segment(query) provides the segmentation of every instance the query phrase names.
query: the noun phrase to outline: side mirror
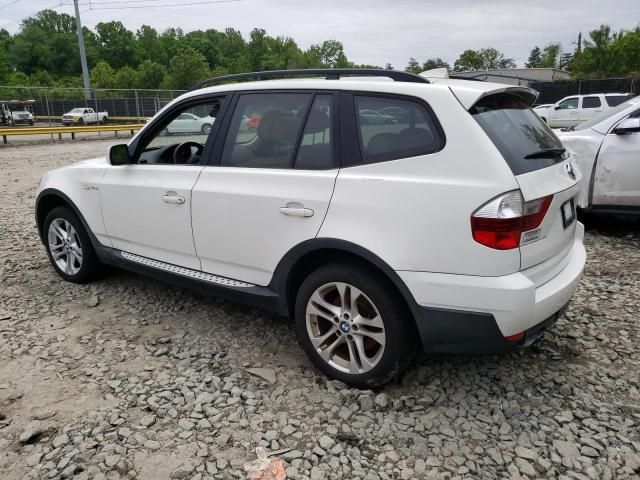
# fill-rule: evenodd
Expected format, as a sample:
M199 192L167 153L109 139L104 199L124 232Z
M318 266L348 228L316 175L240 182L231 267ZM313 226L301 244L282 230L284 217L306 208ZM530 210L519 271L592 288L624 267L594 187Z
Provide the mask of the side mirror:
M130 159L129 155L128 146L125 144L118 144L110 147L109 149L108 156L111 165L119 166L117 165L126 165L130 163Z
M620 122L614 129L613 133L619 135L632 134L630 133L640 132L640 118L628 118Z
M553 107L554 110L558 110L561 109L561 106L557 105Z

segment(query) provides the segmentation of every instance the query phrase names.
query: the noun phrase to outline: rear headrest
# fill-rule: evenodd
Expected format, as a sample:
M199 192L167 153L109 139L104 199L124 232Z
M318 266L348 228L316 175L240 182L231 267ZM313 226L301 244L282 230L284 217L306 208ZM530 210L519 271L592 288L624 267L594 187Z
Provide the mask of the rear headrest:
M390 151L401 149L402 147L399 135L394 133L378 133L370 139L366 147L366 155L378 155L387 153Z
M295 141L296 136L301 122L301 120L292 114L282 112L278 110L272 110L267 112L263 115L257 130L257 135L261 142L269 142L275 140L286 140Z
M307 121L305 128L305 133L318 133L323 132L330 127L330 121L328 115L323 111L314 107L310 112Z
M434 140L434 136L429 130L422 128L405 128L399 134L404 149L409 149L422 147L426 145L430 145Z

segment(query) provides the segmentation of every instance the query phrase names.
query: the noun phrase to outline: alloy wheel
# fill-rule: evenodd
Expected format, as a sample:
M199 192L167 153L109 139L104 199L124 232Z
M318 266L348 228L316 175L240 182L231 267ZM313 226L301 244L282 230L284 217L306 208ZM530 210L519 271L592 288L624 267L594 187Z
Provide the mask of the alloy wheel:
M68 275L76 275L82 267L83 253L78 234L70 222L62 218L56 218L49 224L48 235L48 243L51 256L57 267L63 272Z
M323 285L316 289L309 299L306 308L306 330L313 347L323 361L339 371L351 374L363 374L375 368L382 358L385 349L386 337L383 319L374 303L359 289L347 283L341 282L331 282Z

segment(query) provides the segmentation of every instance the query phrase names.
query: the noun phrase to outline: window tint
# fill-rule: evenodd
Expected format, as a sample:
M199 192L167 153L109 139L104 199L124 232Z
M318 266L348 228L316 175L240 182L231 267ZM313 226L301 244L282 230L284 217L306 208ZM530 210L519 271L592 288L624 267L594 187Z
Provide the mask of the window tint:
M263 168L290 168L295 147L312 95L303 93L260 93L241 95L232 118L222 155L221 166Z
M596 108L601 106L601 102L599 97L584 97L583 99L582 108Z
M168 119L164 120L163 124L155 128L155 132L143 140L143 146L137 163L142 164L200 164L200 158L221 106L222 99L212 99L195 105L191 105L176 109ZM185 142L190 142L190 146L186 145L176 152L177 146Z
M516 96L511 94L496 94L484 98L471 108L470 112L498 149L515 175L517 175L548 167L564 159L556 153L552 153L552 149L562 149L561 143L542 119L520 99ZM538 153L548 150L550 154L546 155ZM533 158L525 158L533 153L537 155Z
M441 149L444 145L444 138L427 109L418 103L409 100L378 97L354 96L362 155L364 163L371 163L433 153Z
M578 103L579 99L577 98L570 98L559 103L559 109L577 109L578 107Z
M328 169L333 167L332 154L331 123L332 113L332 95L316 95L311 109L309 112L296 158L295 163L295 168L313 170Z
M613 107L617 106L633 98L633 95L606 95L605 100L608 105L608 106Z

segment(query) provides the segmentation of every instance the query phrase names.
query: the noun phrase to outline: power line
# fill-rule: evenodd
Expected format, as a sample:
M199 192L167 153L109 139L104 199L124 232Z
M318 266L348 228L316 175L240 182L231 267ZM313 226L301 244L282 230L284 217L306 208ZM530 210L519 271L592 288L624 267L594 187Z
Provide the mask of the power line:
M14 0L2 6L0 6L0 10L1 10L21 1L22 0Z
M173 3L157 5L136 5L120 6L98 7L91 7L88 9L94 11L97 10L116 10L129 9L152 8L177 7L191 6L209 4L233 3L243 1L241 0L207 0L203 1L182 3ZM113 2L110 4L119 3L134 3L130 1L128 2ZM98 2L91 2L94 5ZM105 2L105 4L109 4L109 2ZM85 3L84 5L89 5Z

